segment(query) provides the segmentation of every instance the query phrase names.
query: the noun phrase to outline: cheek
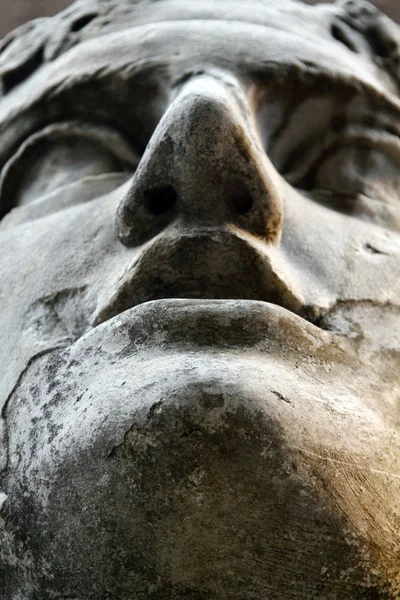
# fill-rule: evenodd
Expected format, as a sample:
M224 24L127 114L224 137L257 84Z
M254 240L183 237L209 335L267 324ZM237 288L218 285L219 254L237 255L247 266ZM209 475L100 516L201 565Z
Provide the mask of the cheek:
M115 211L118 203L125 193L132 175L128 173L109 173L95 174L99 169L99 165L96 161L82 167L84 169L90 169L83 178L76 181L77 172L65 170L61 174L53 173L57 183L60 176L65 184L53 191L45 190L40 186L47 186L47 182L40 178L38 182L38 188L27 189L27 203L8 213L2 220L0 224L0 233L25 223L30 223L72 208L95 202L99 205L99 198L103 199L111 205L115 203L111 210ZM93 206L87 211L82 207L82 218L76 227L78 236L83 237L82 226L90 227L90 212L96 213ZM73 220L76 213L68 213L66 220L60 216L58 221L50 221L52 228L61 230L65 221L66 226ZM41 229L41 225L33 225L33 234ZM40 189L45 195L36 199L35 195ZM49 185L51 188L52 182L50 177ZM113 221L113 215L108 220ZM45 221L45 229L48 221ZM48 231L43 235L49 235ZM79 176L84 175L81 171Z
M95 256L100 262L109 248L110 240L113 236L113 207L105 201L101 202L94 201L81 206L60 212L7 228L0 236L1 255L8 258L2 260L3 288L8 290L7 305L12 297L28 306L34 301L73 287L80 287L89 283L96 269ZM16 211L16 215L24 214L23 210Z
M114 234L114 214L119 197L110 196L33 221L10 227L0 232L0 265L1 279L0 306L0 329L2 333L2 343L0 347L0 402L4 400L17 381L20 374L33 357L52 348L69 346L86 331L100 295L108 280L117 274L116 264L121 263L121 269L125 266L124 256Z
M290 187L286 195L284 228L281 245L278 254L282 262L281 270L285 270L304 299L305 306L318 307L322 312L339 302L356 301L374 301L400 303L400 237L398 233L363 220L359 217L343 214L334 209L320 204L310 196L306 197Z

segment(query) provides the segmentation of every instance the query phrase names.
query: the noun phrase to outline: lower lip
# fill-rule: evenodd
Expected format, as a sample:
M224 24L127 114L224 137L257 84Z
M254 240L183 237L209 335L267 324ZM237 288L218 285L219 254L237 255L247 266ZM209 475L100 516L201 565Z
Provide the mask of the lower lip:
M274 343L286 346L295 340L297 344L312 345L315 350L315 344L325 344L330 335L286 309L271 303L249 300L220 300L174 299L169 298L147 302L129 309L96 327L84 336L81 341L89 339L93 341L127 334L133 342L140 340L141 344L162 347L180 346L187 349L191 346L196 347L253 348L257 346Z

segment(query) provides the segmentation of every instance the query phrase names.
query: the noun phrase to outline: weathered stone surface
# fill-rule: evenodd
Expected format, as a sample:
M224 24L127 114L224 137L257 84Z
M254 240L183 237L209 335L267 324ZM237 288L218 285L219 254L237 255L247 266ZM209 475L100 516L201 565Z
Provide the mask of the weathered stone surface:
M26 26L7 39L0 55L0 146L0 333L1 476L0 481L0 598L12 600L395 600L400 594L400 443L399 434L400 272L399 27L363 1L309 7L298 2L265 0L182 3L176 0L145 2L89 0L78 2L57 17Z
M400 21L400 3L396 0L372 0L371 3L383 12L393 19ZM302 0L305 2L312 5L325 2L330 4L333 0Z
M32 19L41 17L52 16L58 12L66 8L71 4L70 0L35 0L33 3L32 0L2 0L2 19L0 23L0 38L12 30L22 24ZM373 4L393 19L400 21L400 5L397 0L373 0ZM303 0L309 4L315 4L321 2L330 2L333 0Z

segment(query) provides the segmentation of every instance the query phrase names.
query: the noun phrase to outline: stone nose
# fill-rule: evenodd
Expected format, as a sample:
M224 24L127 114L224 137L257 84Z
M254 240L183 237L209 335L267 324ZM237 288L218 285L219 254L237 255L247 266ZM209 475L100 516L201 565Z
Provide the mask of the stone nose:
M139 245L148 241L171 223L178 221L189 227L219 226L228 223L236 226L268 242L277 244L280 237L282 221L282 200L279 188L279 177L259 144L249 109L227 84L212 77L201 76L189 81L183 87L162 118L149 143L125 196L118 207L116 223L119 239L127 246Z

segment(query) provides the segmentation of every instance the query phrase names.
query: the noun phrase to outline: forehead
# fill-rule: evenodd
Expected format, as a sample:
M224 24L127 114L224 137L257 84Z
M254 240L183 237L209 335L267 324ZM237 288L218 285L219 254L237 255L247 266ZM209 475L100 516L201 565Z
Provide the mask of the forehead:
M97 64L111 64L117 62L122 66L141 60L151 62L151 57L178 62L178 59L216 63L220 62L232 69L243 67L247 63L249 67L275 65L284 68L287 63L297 63L300 67L315 66L326 73L349 75L375 85L393 89L393 82L367 57L351 52L343 45L334 40L331 33L332 24L342 11L334 5L321 5L313 7L291 0L213 0L197 0L193 2L178 0L161 0L150 2L100 0L75 2L70 8L51 19L44 19L30 27L0 55L0 71L5 82L10 70L12 83L16 79L28 80L35 71L34 64L38 58L31 48L36 46L41 53L38 61L48 69L42 78L34 78L33 85L39 87L43 79L54 76L54 72L62 70L64 78L68 69L82 72L82 67L87 69ZM24 63L24 54L30 57Z
M147 85L171 88L179 79L196 70L222 69L239 76L260 77L265 81L280 80L283 86L291 86L296 78L306 76L313 80L323 77L322 89L328 94L342 83L356 86L363 85L397 109L398 103L394 83L365 55L354 53L331 36L331 27L340 9L332 5L313 7L287 0L278 3L274 0L207 0L192 2L177 0L161 0L150 3L79 2L56 17L39 24L45 61L40 69L35 70L0 100L0 163L9 149L19 141L14 136L23 137L37 126L34 121L43 119L43 113L57 117L72 103L68 99L78 85L81 92L73 97L77 105L88 101L91 91L99 89L106 78L110 82L106 92L120 97L125 93L132 105L140 87ZM13 61L13 44L3 52L3 66ZM101 97L94 95L90 109L101 103ZM137 95L137 103L143 103L143 96Z
M323 69L330 71L332 66L361 78L382 80L389 83L380 69L376 68L371 60L351 52L345 47L333 40L331 32L332 23L342 12L340 8L333 5L321 5L313 7L291 0L282 0L278 3L274 0L197 0L193 3L180 0L161 0L150 2L114 2L102 0L93 3L89 0L77 3L53 19L43 20L25 44L37 42L37 38L41 38L45 57L51 63L76 45L90 60L102 53L106 61L109 56L110 44L114 45L116 57L116 38L132 55L150 47L154 53L161 50L175 57L202 53L212 61L223 55L226 59L231 58L230 65L235 67L242 52L253 62L264 63L268 61L283 64L289 60L311 58ZM172 39L161 34L168 30L173 32ZM7 51L0 60L0 64L7 60ZM159 36L148 34L158 30ZM241 45L235 52L236 42ZM80 66L75 61L74 68Z

